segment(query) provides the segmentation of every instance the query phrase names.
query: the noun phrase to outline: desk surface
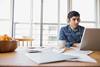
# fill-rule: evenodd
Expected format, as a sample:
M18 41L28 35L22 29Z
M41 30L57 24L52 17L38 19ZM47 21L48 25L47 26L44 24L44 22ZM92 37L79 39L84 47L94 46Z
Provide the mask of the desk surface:
M4 53L0 53L0 66L10 66L8 67L15 66L44 66L42 67L47 66L64 66L68 67L71 66L69 67L73 66L71 67L76 66L76 67L79 66L77 67L86 66L90 66L88 67L93 66L91 67L96 66L100 66L100 51L96 51L90 55L92 58L96 59L97 63L93 63L83 62L73 62L65 61L52 63L44 64L37 64L30 59L26 56L24 55L26 51L20 48L20 50L18 49L14 52Z

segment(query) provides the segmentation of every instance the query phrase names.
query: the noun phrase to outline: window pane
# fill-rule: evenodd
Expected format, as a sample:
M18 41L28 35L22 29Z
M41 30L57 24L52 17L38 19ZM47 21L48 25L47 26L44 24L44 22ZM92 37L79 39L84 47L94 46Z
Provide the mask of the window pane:
M95 15L95 9L96 11L95 6L95 1L97 0L72 0L72 10L75 10L80 12L81 16L81 20L84 21L95 21L96 20Z
M0 21L0 35L6 34L11 36L11 25L9 21Z
M58 14L58 0L42 0L44 1L43 4L43 19L44 23L57 23L57 20L58 16L57 18Z
M11 36L11 32L12 34L11 30L12 26L11 28L12 25L10 21L10 8L11 10L10 6L11 2L10 4L10 0L0 0L0 35L2 35L6 34L10 36Z
M32 27L32 34L33 42L33 46L40 46L40 25L41 11L41 0L33 0L33 20L32 24L33 22Z
M0 0L0 19L10 19L10 0Z
M45 24L43 27L43 46L53 46L57 45L57 33L58 35L57 31L58 29L57 28L58 26L57 25L49 24Z
M57 23L58 19L58 0L43 0L43 46L53 46L58 43L56 42L57 40L57 27L58 21Z
M33 23L32 28L33 26L32 32L33 32L32 36L33 40L33 46L40 46L40 23Z
M16 26L16 33L15 31L16 36L14 37L22 37L26 36L29 37L30 35L30 24L16 24L15 28Z
M14 15L14 21L16 22L20 21L21 22L26 22L27 23L28 22L29 24L30 18L30 2L31 4L30 0L15 0L15 6L14 10L15 8L14 12L15 10Z
M41 0L33 0L33 19L34 23L39 23L40 21L40 17L41 13L40 15L41 11Z
M80 23L80 25L85 27L86 28L95 28L96 27L95 23Z
M67 0L60 0L60 23L66 23L67 15Z

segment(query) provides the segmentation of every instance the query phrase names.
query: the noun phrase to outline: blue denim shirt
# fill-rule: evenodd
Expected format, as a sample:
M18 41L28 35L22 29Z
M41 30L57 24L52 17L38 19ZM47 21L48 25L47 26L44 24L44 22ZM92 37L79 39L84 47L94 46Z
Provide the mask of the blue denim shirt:
M81 41L82 36L84 31L84 27L80 26L80 25L74 30L73 31L69 25L66 26L61 28L59 36L59 40L65 40L66 41L66 45L64 46L69 47L70 47L74 44L72 43L80 43Z

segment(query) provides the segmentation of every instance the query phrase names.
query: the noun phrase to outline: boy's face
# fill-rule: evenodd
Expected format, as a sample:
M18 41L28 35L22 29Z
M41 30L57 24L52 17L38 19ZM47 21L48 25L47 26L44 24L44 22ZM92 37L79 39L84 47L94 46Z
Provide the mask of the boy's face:
M80 17L78 16L73 16L71 19L70 17L69 24L72 28L76 28L79 24L80 20Z

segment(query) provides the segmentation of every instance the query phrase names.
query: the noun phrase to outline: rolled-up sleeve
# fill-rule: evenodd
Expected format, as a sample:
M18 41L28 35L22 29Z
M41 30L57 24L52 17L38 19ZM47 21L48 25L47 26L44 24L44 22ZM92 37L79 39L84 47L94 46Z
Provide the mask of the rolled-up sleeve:
M73 42L67 42L65 46L67 47L71 47L73 44Z
M73 42L68 40L67 37L68 36L64 34L68 32L66 30L68 29L64 29L64 28L63 26L60 30L59 36L59 40L65 40L66 42L65 46L69 48L70 47L73 45Z

